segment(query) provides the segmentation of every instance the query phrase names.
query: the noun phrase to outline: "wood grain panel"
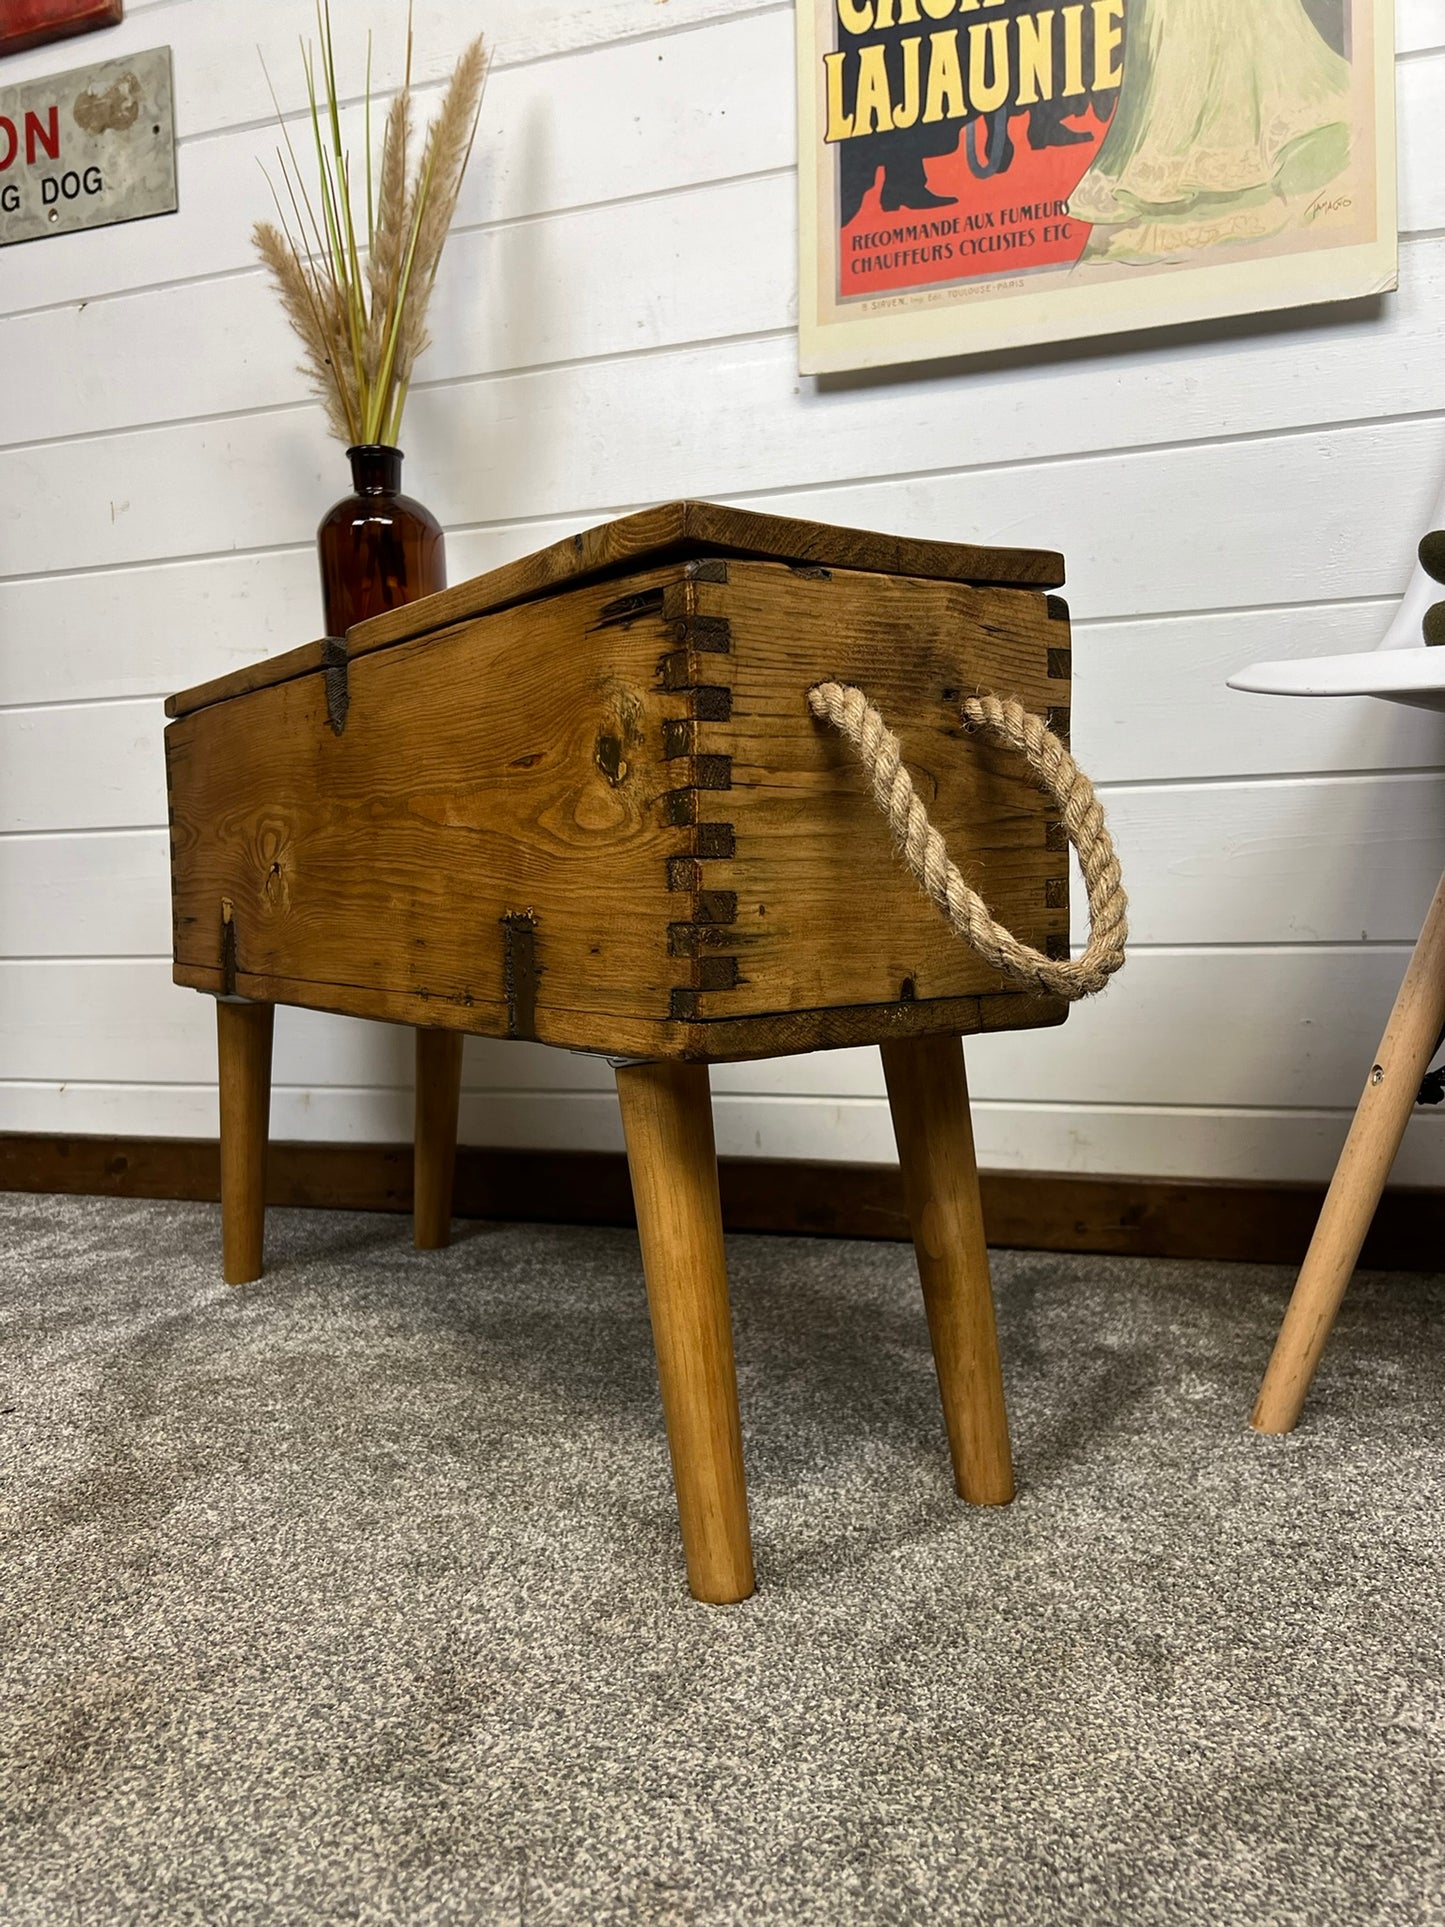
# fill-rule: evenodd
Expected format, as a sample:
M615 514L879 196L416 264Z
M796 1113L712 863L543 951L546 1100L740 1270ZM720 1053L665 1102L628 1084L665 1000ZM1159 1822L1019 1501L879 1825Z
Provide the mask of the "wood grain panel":
M1068 623L1038 595L925 583L852 571L795 573L760 564L731 565L727 585L697 584L698 610L728 624L729 651L698 656L695 674L730 689L730 717L697 724L698 762L725 757L730 787L697 790L698 823L732 828L736 857L701 865L702 882L734 899L731 921L723 926L698 926L689 984L703 1019L838 1004L882 1003L995 993L1006 983L957 938L904 869L852 750L806 712L806 690L825 677L861 685L898 732L921 795L958 862L1009 927L1040 949L1067 932L1067 853L1048 849L1047 824L1056 814L1016 758L967 737L958 722L959 701L981 687L1016 697L1036 711L1068 711L1069 681L1049 674L1052 650L1067 655ZM735 956L737 986L710 989L709 964ZM1049 883L1063 886L1063 906L1047 906Z
M702 501L680 500L573 533L500 568L361 623L347 634L350 659L594 579L687 556L756 556L793 564L970 582L1060 588L1064 579L1063 558L1055 552L987 547L898 536L748 511ZM321 643L311 643L212 682L180 692L167 701L166 713L173 717L320 668L323 658ZM628 592L644 592L647 586L629 577Z
M1063 1023L1069 1007L1060 1000L1022 993L837 1007L700 1020L640 1017L551 1004L538 1008L534 1038L566 1052L721 1064L778 1059L877 1043L885 1038L933 1034L974 1035L1001 1029L1036 1029ZM373 1020L389 1026L422 1025L460 1029L489 1040L509 1037L509 1006L501 1001L446 1002L419 993L289 978L240 970L234 984L240 995L317 1013ZM214 995L224 994L230 979L223 970L176 965L173 980L179 986Z
M639 578L631 585L650 602L647 621L614 620L607 588L584 590L352 661L344 731L330 727L322 675L285 682L185 718L166 732L176 887L177 970L209 982L222 967L220 906L233 904L237 983L290 978L315 986L362 987L437 1006L436 1020L504 1035L547 1035L552 1012L666 1016L666 860L680 847L658 804L668 780L656 725L685 705L652 689L665 638L660 601L676 570Z
M328 672L247 688L294 665L293 657L175 699L184 719L168 732L178 980L197 988L622 1053L745 1056L928 1031L1059 1021L1063 1006L1021 997L954 937L901 868L853 757L807 713L806 688L826 673L861 679L900 727L939 826L1011 924L1042 947L1066 938L1066 849L1049 831L1056 814L1015 758L962 741L958 702L981 684L1016 694L1066 727L1069 651L1064 607L1039 593L971 588L818 565L823 557L950 573L1002 563L1058 579L1056 556L1001 556L680 504L600 530L406 612L427 630L463 609L508 608L407 642L376 622L354 631L344 725L327 708ZM519 605L513 599L533 583L704 541L807 558L808 567L709 558Z
M1076 658L1085 667L1073 694L1074 737L1079 754L1096 780L1112 784L1421 768L1439 759L1440 723L1427 712L1361 699L1311 702L1246 696L1225 687L1226 675L1250 660L1365 650L1377 642L1395 608L1392 600L1073 623ZM13 762L11 731L25 727L4 705L47 704L85 687L98 698L164 695L165 689L239 668L314 624L317 603L314 555L262 557L0 585L0 786ZM154 738L137 732L134 754L126 747L129 718L118 709L85 750L67 719L88 706L63 703L47 726L49 748L25 794L26 809L52 808L62 828L94 822L91 797L103 786L124 823L139 823L155 805ZM450 538L451 553L482 562L508 533L520 545L524 530ZM1254 791L1261 833L1275 821L1268 793ZM64 768L75 814L55 798L55 772ZM113 643L98 660L86 638L94 627ZM135 779L121 787L113 777L123 769Z
M1132 786L1105 792L1110 823L1127 861L1133 945L1410 943L1445 858L1445 773ZM166 832L161 828L135 832L0 836L0 956L164 956L171 942ZM56 756L88 783L89 772L63 734L56 735ZM1075 884L1075 942L1082 939L1084 905ZM135 804L147 805L153 788L149 769ZM1385 720L1411 712L1370 705ZM0 717L0 767L5 762L6 720Z

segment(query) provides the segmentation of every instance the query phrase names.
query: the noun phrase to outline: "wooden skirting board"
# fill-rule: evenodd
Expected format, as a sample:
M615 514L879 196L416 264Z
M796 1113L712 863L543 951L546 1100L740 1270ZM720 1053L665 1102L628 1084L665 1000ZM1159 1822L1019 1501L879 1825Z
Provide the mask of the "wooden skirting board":
M982 1174L987 1240L999 1247L1290 1264L1302 1261L1325 1193L1319 1186L1002 1172ZM905 1240L909 1237L898 1170L894 1167L810 1161L723 1159L720 1166L724 1222L733 1231ZM219 1198L219 1158L216 1143L203 1140L0 1134L0 1191L211 1201ZM458 1153L454 1210L459 1217L620 1225L634 1221L623 1155L463 1148ZM273 1205L402 1212L412 1208L411 1146L274 1143L270 1152L268 1199ZM1438 1270L1441 1193L1400 1188L1385 1194L1360 1262L1369 1268Z

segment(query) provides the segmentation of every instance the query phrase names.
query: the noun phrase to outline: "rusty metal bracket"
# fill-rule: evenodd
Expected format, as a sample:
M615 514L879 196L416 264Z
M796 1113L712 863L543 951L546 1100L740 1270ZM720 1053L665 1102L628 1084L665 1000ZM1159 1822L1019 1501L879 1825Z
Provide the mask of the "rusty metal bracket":
M503 933L503 987L508 1016L508 1037L535 1041L537 989L541 968L537 960L537 917L532 910L506 913L501 920Z
M324 682L328 721L333 732L339 736L345 728L349 706L349 684L347 643L345 637L326 636L322 642Z

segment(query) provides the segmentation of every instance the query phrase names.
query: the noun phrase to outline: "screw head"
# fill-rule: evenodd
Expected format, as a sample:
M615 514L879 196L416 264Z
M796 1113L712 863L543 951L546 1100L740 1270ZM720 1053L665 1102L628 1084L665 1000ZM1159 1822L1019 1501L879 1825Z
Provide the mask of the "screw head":
M1383 1067L1377 1064L1372 1069L1370 1076L1370 1080L1371 1084L1377 1086L1382 1083L1385 1075Z

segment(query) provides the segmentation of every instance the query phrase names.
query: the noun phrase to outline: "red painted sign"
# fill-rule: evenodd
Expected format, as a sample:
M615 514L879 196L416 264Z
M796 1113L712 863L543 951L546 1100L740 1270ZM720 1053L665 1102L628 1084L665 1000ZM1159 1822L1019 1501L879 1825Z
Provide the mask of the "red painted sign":
M0 54L6 54L76 34L117 24L122 20L123 0L0 0Z

